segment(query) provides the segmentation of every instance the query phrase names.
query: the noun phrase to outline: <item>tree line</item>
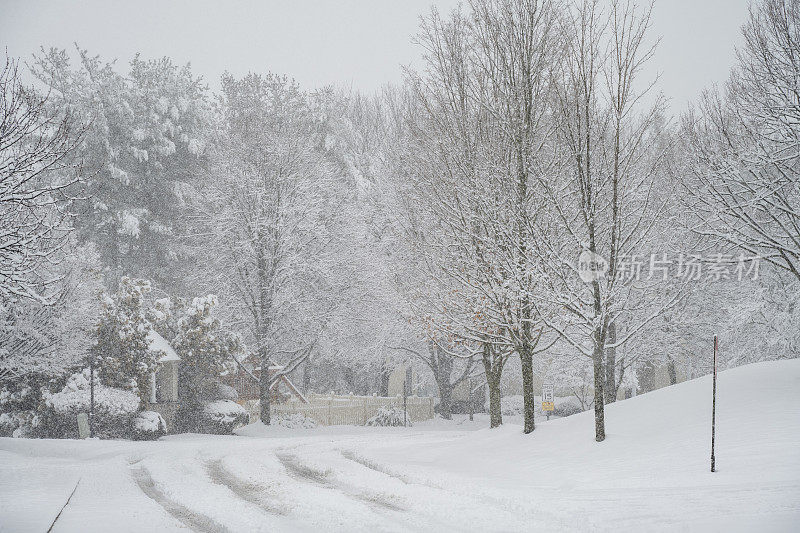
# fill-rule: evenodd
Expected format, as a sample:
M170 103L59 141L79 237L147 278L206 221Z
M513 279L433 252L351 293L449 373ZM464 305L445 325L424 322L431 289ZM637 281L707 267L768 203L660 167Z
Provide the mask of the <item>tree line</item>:
M653 5L621 0L470 0L449 14L428 13L415 39L424 57L422 68L407 71L404 83L367 96L330 87L308 92L281 74L223 75L216 94L188 66L134 56L126 71L84 50L45 49L23 64L36 83L24 85L18 60L8 59L0 79L3 119L0 128L0 324L2 380L17 384L31 375L51 376L82 362L104 342L101 292L114 293L122 280L147 280L154 300L214 294L214 315L235 338L217 347L226 359L281 365L307 388L384 394L390 370L404 360L429 371L443 417L450 417L454 387L479 380L487 385L491 427L502 424L501 400L511 370L524 396L524 433L535 431L535 380L548 380L595 412L595 440L605 439L604 405L646 388L647 370L665 366L671 382L707 373L708 340L719 331L726 365L797 355L800 284L800 190L798 164L800 6L788 0L764 0L752 6L736 65L724 86L707 90L677 121L668 117L665 99L643 75L658 42L650 32ZM262 421L269 422L269 373L260 373ZM219 356L204 371L219 372Z

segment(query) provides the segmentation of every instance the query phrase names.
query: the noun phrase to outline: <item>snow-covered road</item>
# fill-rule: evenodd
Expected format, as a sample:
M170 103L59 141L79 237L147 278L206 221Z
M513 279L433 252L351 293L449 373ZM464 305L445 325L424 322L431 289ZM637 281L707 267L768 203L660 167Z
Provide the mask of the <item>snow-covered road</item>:
M534 435L524 436L514 423L496 430L481 429L486 420L429 423L412 428L339 427L297 430L248 426L237 437L173 436L158 442L60 441L0 439L0 531L46 531L77 483L77 489L52 531L397 531L730 530L792 531L800 522L800 360L757 364L720 374L718 473L708 473L708 380L703 378L609 406L607 442L594 443L591 413L540 424Z
M11 531L46 530L77 482L79 487L53 531L110 530L156 530L191 529L197 531L402 531L433 528L455 530L525 529L531 517L500 500L492 500L465 486L450 490L432 478L413 479L363 455L365 450L410 446L435 446L464 436L460 431L375 430L365 433L356 429L334 428L335 432L303 437L268 438L185 436L157 443L131 443L30 441L20 448L17 441L3 441L0 462L3 473L0 529Z

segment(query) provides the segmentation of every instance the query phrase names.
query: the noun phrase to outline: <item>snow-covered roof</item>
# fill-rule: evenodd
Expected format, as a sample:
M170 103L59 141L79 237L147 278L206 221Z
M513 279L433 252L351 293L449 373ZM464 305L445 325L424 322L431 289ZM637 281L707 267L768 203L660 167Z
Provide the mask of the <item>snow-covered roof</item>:
M151 329L148 334L149 349L152 351L160 351L166 354L159 358L159 362L180 361L180 358L170 344L160 335L155 331Z
M245 362L240 364L245 367L249 370L261 371L261 365L254 366ZM283 370L285 367L281 365L270 365L267 370L275 372Z

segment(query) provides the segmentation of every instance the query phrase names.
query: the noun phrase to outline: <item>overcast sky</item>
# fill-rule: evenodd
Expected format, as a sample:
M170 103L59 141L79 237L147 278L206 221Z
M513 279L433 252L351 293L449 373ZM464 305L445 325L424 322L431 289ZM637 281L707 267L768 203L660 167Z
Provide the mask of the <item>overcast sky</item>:
M411 42L420 14L427 13L432 3L445 13L455 6L459 0L227 0L84 0L80 1L0 0L0 46L6 47L12 56L27 58L41 46L71 48L73 42L105 58L117 58L123 65L138 51L145 57L169 56L179 63L189 62L216 89L220 73L227 70L238 76L249 71L285 73L295 78L305 89L332 84L370 92L386 83L402 80L401 66L419 61L419 50ZM656 0L652 34L663 38L647 76L661 72L660 88L672 101L672 110L677 113L706 86L724 81L735 58L734 46L741 43L740 28L747 16L747 0Z

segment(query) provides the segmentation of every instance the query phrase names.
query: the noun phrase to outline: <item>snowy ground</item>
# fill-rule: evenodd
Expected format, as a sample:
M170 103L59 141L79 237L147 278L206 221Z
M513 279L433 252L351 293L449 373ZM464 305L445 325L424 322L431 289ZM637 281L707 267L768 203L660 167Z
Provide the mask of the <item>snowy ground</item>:
M607 411L608 441L594 443L592 413L541 423L533 435L523 436L518 424L488 431L485 418L430 423L407 429L341 427L292 430L248 426L236 437L185 435L148 443L0 439L0 531L45 531L77 484L77 489L52 531L323 531L541 531L586 530L797 531L800 517L800 360L754 364L719 374L717 474L709 473L710 379L704 378L661 390L610 406Z

